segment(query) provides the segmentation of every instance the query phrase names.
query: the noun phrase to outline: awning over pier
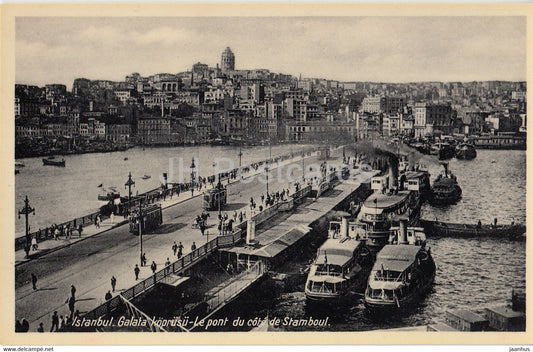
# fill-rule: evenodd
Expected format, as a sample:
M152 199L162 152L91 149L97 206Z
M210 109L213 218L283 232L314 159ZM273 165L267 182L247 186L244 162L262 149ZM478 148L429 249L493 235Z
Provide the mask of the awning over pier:
M256 256L266 258L273 258L275 257L293 245L306 235L310 230L310 228L306 226L300 225L279 236L278 238L268 244L262 245L260 235L256 239L259 243L259 245L251 246L235 247L225 251L238 254L243 254L251 256Z

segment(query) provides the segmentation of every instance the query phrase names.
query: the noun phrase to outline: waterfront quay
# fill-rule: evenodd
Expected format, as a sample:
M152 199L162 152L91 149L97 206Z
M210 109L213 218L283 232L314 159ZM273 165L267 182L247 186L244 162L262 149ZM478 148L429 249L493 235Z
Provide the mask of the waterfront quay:
M104 296L111 288L110 280L113 275L117 280L114 295L133 286L136 282L134 268L139 262L139 238L131 234L127 226L109 227L105 231L86 237L81 241L73 241L68 245L30 261L22 263L15 268L16 307L15 314L17 320L24 318L30 323L30 331L36 331L39 322L43 322L46 331L50 330L52 312L57 311L59 315L66 316L70 313L65 301L70 295L70 285L76 286L76 296L75 309L84 314L105 302ZM163 213L163 225L153 233L143 235L143 250L146 254L148 265L153 261L159 268L163 268L167 258L177 259L173 253L172 246L175 241L184 245L184 255L189 252L193 242L198 247L212 239L218 232L216 225L217 211L211 212L207 232L210 236L202 236L199 230L191 230L191 224L195 217L202 212L202 198L197 196L166 208ZM251 179L249 183L238 182L228 185L228 204L221 210L230 216L234 211L239 212L249 207L250 198L259 199L261 194L266 194L266 186L258 177ZM269 184L269 192L274 192L289 188L292 194L295 190L294 185L278 182L274 177ZM152 272L149 266L140 267L139 281L151 276ZM317 156L312 156L305 159L307 165L320 163ZM31 277L32 272L37 278L37 290L32 290ZM286 171L289 165L281 165L282 172ZM299 177L296 169L294 177Z

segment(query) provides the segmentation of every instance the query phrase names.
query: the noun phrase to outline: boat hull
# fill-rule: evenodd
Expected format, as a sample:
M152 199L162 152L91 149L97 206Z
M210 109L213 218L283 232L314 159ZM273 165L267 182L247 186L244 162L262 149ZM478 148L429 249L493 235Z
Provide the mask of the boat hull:
M494 227L491 225L482 225L480 228L478 225L470 224L448 223L424 220L422 220L422 225L428 235L433 236L468 237L495 237L513 239L522 239L526 231L526 227L522 224L510 225L501 225Z
M366 308L370 311L374 313L389 313L393 311L402 311L407 310L414 307L419 303L420 299L424 297L430 290L434 282L435 276L435 271L418 290L406 296L401 298L396 301L373 299L365 296L364 303Z

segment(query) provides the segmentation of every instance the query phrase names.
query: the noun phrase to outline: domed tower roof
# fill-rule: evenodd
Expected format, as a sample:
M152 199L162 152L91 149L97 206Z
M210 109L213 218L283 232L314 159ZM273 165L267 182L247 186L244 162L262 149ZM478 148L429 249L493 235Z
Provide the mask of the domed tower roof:
M221 68L223 73L229 71L233 71L235 68L235 57L233 53L229 47L226 47L221 56Z

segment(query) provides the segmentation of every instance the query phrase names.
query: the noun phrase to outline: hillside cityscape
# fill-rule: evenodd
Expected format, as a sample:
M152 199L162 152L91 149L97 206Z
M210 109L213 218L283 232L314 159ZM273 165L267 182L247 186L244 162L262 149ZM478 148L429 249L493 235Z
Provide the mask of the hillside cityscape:
M254 145L260 143L336 143L380 135L416 139L433 138L452 134L487 140L501 136L507 137L523 136L526 131L526 82L493 81L388 83L368 82L344 82L319 78L307 78L271 72L267 69L236 69L236 57L228 46L221 54L220 63L214 67L200 62L193 64L190 71L177 73L159 73L146 77L134 72L118 82L76 77L70 91L65 84L47 84L43 87L15 84L15 115L16 157L123 150L135 146L168 146L201 144L224 145Z

